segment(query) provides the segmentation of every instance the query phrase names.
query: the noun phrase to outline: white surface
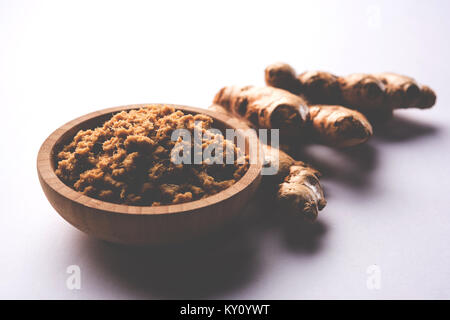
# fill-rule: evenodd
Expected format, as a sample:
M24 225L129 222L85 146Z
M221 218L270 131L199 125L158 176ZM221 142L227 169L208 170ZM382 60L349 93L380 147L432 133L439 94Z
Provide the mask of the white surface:
M314 298L450 298L449 119L449 1L361 1L259 2L83 1L0 1L0 46L1 164L0 298L285 298L289 299ZM35 167L35 160L40 145L52 131L69 120L97 109L131 103L164 102L207 107L216 91L226 84L263 84L263 70L267 64L280 60L291 63L297 70L322 69L337 73L393 71L410 75L434 88L439 95L435 109L425 111L409 110L401 112L389 131L351 154L332 151L322 147L312 147L307 151L328 170L323 182L329 202L315 227L298 226L299 232L286 231L280 223L262 219L220 241L210 241L200 248L141 251L121 249L89 238L66 223L51 207L40 188ZM67 290L68 265L79 265L82 272L82 290ZM375 264L380 267L382 287L378 290L369 290L366 285L368 267Z

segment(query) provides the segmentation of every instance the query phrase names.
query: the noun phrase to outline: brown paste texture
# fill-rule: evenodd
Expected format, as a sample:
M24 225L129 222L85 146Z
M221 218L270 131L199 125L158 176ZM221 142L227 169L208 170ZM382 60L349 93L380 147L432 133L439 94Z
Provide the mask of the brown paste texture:
M170 106L157 106L150 105L140 109L125 111L116 114L101 126L94 129L80 130L70 142L61 149L56 156L57 167L55 172L62 181L77 191L94 198L115 203L148 206L182 203L199 199L212 195L231 186L245 174L249 165L248 157L232 142L225 139L221 133L210 131L213 118L200 114L186 114ZM209 152L216 159L222 159L223 165L204 157L194 163L195 155L200 156L215 146L221 146L218 152ZM171 141L172 133L177 129L187 129L191 136L190 142L179 137L177 141ZM174 154L189 155L192 164L174 162ZM232 164L227 164L226 158L232 158ZM194 139L195 131L200 138Z

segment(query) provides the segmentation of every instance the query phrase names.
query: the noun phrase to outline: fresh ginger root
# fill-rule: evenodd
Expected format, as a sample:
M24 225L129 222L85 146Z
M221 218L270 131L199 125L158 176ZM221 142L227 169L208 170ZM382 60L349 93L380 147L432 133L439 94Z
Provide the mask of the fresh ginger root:
M222 88L215 96L214 103L221 105L229 112L247 121L249 125L258 128L276 128L280 129L281 142L285 150L295 150L301 142L317 142L336 147L349 147L365 142L372 134L372 128L365 116L358 112L344 107L319 105L308 108L305 101L301 98L292 94L287 91L270 87L255 87L251 86L243 87L230 86Z
M391 108L395 109L398 108L419 108L423 109L430 108L436 103L436 95L432 89L425 85L420 85L412 78L392 73L381 73L373 75L385 85L386 94L388 98L387 100L390 104Z
M309 107L312 128L311 132L313 137L317 142L334 147L348 147L357 145L365 142L372 136L373 130L371 125L364 115L357 111L340 106L322 105L313 105Z
M276 192L276 200L282 208L286 209L290 214L299 215L310 221L314 221L318 217L318 212L324 208L326 204L322 188L319 181L320 173L311 167L300 161L297 161L284 152L261 143L264 156L264 162L266 166L271 166L277 169L275 175L268 175L263 177L263 188ZM250 124L246 119L240 116L232 114L222 106L217 104L213 104L208 109L228 117L227 121L235 127L239 129L248 129Z
M229 86L221 89L216 95L213 102L222 106L228 111L236 116L246 119L253 127L269 129L276 128L280 129L280 135L287 136L297 136L300 130L308 121L308 117L309 113L305 101L301 98L284 90L271 87L261 87L247 86L243 87L233 86Z
M276 176L265 176L263 180L264 184L275 184L277 187L276 199L280 206L289 213L295 215L301 215L309 221L313 221L318 217L318 212L326 206L326 201L324 197L323 190L319 181L320 173L316 170L303 162L295 160L284 152L280 150L274 150L270 146L262 145L264 150L265 164L274 164L278 163L278 170Z
M228 116L228 121L237 128L244 129L250 127L272 129L280 129L280 137L291 144L285 149L295 151L299 138L312 140L335 147L349 147L365 142L373 133L372 127L367 118L378 121L385 121L392 117L393 110L401 108L431 108L437 99L432 89L426 86L417 84L414 79L392 73L370 74L353 74L341 77L322 71L309 71L298 75L290 65L283 63L275 63L265 69L265 82L270 87L238 86L223 87L215 96L211 110ZM320 173L303 162L295 160L283 151L261 144L265 159L265 165L273 166L277 164L277 174L263 177L263 188L275 189L277 203L288 212L305 217L310 220L315 220L319 211L325 207L326 201L319 181Z
M286 90L296 95L300 94L301 88L299 80L298 82L296 71L288 64L279 62L270 65L266 68L265 73L265 81L267 85L278 88Z
M265 78L267 85L287 90L303 97L311 104L319 104L342 105L360 111L372 120L383 121L391 119L393 109L408 108L417 108L424 109L432 107L435 103L436 96L433 90L427 86L418 84L415 80L409 77L391 73L367 74L353 74L343 77L336 76L328 72L318 71L308 71L298 75L292 67L283 63L275 63L265 68Z

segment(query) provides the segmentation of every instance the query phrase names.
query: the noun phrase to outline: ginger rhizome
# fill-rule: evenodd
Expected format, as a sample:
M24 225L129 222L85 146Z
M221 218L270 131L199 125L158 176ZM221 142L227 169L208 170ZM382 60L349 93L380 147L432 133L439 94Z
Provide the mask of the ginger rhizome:
M280 129L280 141L288 145L282 145L283 149L295 153L301 146L301 142L317 142L336 147L345 147L352 146L365 142L372 134L372 128L366 117L357 111L340 106L329 106L317 105L308 107L303 99L285 90L269 87L261 87L247 86L243 87L229 86L221 89L216 95L210 109L227 116L229 122L237 128L257 128ZM266 164L278 164L277 174L273 176L265 176L263 180L265 188L272 188L276 196L277 203L288 212L300 215L310 220L314 220L317 216L319 211L323 209L326 203L319 180L320 173L303 162L295 160L282 150L275 150L262 143Z
M310 117L312 125L311 138L320 143L323 144L335 147L348 147L357 145L365 142L372 136L373 132L371 125L364 115L357 111L340 106L320 105L314 105L309 107Z
M312 221L316 219L319 211L325 207L326 203L321 185L319 181L320 173L303 162L295 160L290 156L281 150L275 149L267 145L261 143L262 152L265 166L276 168L276 174L264 176L262 182L262 188L276 194L275 199L279 206L284 209L290 214L301 216L308 220ZM231 113L221 105L213 104L208 108L227 117L228 122L238 129L248 129L251 124L243 117Z
M309 120L308 115L309 113L305 101L301 98L284 90L271 87L262 87L246 86L242 87L236 86L229 86L221 89L216 95L213 102L222 106L229 112L239 117L246 119L253 127L269 129L275 128L280 129L280 135L287 136L297 136L299 131Z
M244 118L252 127L261 128L280 129L280 139L286 150L294 150L299 148L301 143L317 142L336 147L349 147L365 142L372 134L372 128L365 116L358 112L344 107L334 106L324 106L320 105L307 107L305 100L285 90L269 87L261 87L247 86L243 87L229 86L221 89L216 95L213 102L222 106L236 117Z
M280 129L281 148L295 155L302 144L310 142L319 143L333 147L350 147L363 143L374 134L370 120L381 122L390 119L395 109L406 108L417 108L424 109L432 107L436 101L436 96L433 90L427 86L418 84L413 78L392 73L369 74L357 73L342 77L323 71L309 71L299 74L289 65L284 63L275 63L265 69L265 80L268 87L244 86L246 87L231 86L222 88L216 95L211 109L228 116L229 121L239 128L251 127L255 128ZM326 203L319 180L320 173L306 164L293 158L281 150L275 150L266 145L262 145L265 156L266 164L279 163L277 175L264 177L263 185L273 189L277 203L288 212L297 214L311 220L315 219Z
M267 145L263 145L265 161L266 165L278 164L278 170L276 176L264 176L263 182L267 185L276 185L276 200L280 207L286 210L289 214L300 215L308 220L313 221L317 218L318 212L325 207L326 202L322 188L319 181L320 173L316 170L303 162L295 160L287 154L281 150L275 150Z
M309 104L318 104L341 105L360 111L370 119L382 121L392 118L392 110L403 108L417 108L424 109L432 107L436 100L436 95L430 87L418 84L415 80L409 77L392 73L365 74L359 73L346 76L337 76L331 73L322 71L308 71L297 75L295 71L290 65L283 63L275 63L265 68L265 80L267 85L287 90L306 99Z

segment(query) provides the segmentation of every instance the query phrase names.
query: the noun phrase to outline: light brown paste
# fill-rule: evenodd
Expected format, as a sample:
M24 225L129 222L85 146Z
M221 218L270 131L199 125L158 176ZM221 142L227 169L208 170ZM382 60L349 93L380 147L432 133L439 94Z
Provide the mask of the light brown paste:
M222 135L209 133L213 120L209 116L186 114L169 106L154 106L150 105L137 110L125 111L116 114L102 126L94 129L80 130L69 144L64 146L57 156L56 174L65 183L76 190L91 197L110 202L134 205L151 206L188 202L209 196L229 187L242 177L249 167L248 158L230 141L225 139ZM203 133L200 150L204 150L213 143L223 145L223 164L210 164L204 160L199 164L175 164L171 157L172 148L187 144L171 140L172 132L176 129L187 129L192 133L195 127ZM225 164L226 150L234 150L234 164ZM190 145L193 154L194 139L192 137Z

